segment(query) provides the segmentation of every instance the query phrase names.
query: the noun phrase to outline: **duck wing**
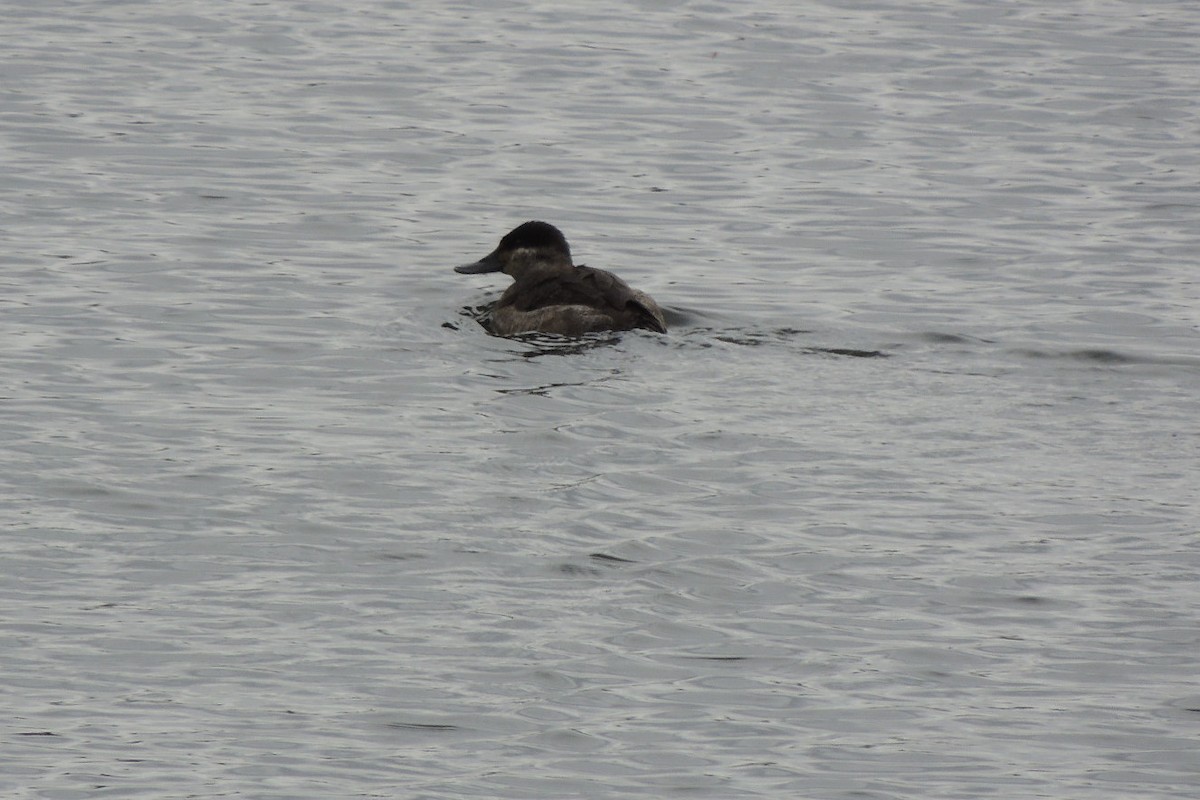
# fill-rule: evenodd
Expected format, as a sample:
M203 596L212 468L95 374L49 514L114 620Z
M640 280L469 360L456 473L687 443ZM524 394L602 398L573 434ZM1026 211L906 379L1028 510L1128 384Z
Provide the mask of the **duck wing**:
M547 276L540 276L528 282L518 282L509 288L509 304L521 311L532 311L550 306L563 305L582 305L623 318L622 321L632 327L642 327L662 333L667 331L661 310L654 301L642 292L634 290L614 274L605 270L578 265L574 269ZM500 302L505 305L505 297Z
M581 266L576 269L582 281L594 287L603 294L606 304L613 309L622 311L626 322L632 327L641 327L661 333L667 332L664 316L658 305L645 293L632 288L614 274L605 270Z

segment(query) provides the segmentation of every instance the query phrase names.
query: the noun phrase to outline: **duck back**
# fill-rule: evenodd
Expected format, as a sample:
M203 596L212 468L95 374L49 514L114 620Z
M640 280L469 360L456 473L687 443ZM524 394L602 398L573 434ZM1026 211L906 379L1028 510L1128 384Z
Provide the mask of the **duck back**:
M605 270L578 265L571 269L545 274L532 275L518 280L508 288L497 304L494 317L497 327L502 320L527 329L571 335L599 330L623 330L643 328L662 333L666 333L666 324L661 310L649 296L630 287L615 275Z

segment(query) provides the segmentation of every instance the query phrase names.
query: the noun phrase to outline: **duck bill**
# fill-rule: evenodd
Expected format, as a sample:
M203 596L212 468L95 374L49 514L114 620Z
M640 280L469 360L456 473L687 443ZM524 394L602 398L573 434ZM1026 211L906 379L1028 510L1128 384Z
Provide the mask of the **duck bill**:
M456 272L464 274L475 274L502 271L503 265L495 251L474 263L461 265L454 268Z

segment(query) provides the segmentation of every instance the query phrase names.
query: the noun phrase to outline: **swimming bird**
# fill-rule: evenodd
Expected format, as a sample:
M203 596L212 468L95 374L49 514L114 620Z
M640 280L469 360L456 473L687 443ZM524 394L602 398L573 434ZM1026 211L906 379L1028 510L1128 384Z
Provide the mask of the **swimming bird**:
M515 228L503 237L494 251L476 262L455 267L457 273L471 274L501 271L513 277L514 281L495 304L492 313L491 332L501 336L532 332L577 336L590 332L642 328L666 334L667 329L662 310L648 295L632 288L610 271L573 264L567 242L560 230L547 222L529 221Z

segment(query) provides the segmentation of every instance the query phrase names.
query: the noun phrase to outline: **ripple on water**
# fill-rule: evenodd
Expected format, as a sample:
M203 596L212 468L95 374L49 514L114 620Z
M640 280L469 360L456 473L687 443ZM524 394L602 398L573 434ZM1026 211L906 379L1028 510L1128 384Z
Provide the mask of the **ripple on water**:
M384 4L213 5L180 1L168 7L94 4L68 21L52 5L9 2L0 11L10 41L0 101L6 157L0 427L4 522L0 661L13 729L0 786L18 796L168 797L183 778L194 795L497 797L893 797L1194 795L1197 440L1195 56L1200 13L1187 3L1079 10L1032 3L847 6L628 2L601 11L514 3L408 10ZM450 267L492 247L496 230L536 217L565 227L581 261L613 269L666 305L671 333L498 339L484 330L494 284L465 285Z

